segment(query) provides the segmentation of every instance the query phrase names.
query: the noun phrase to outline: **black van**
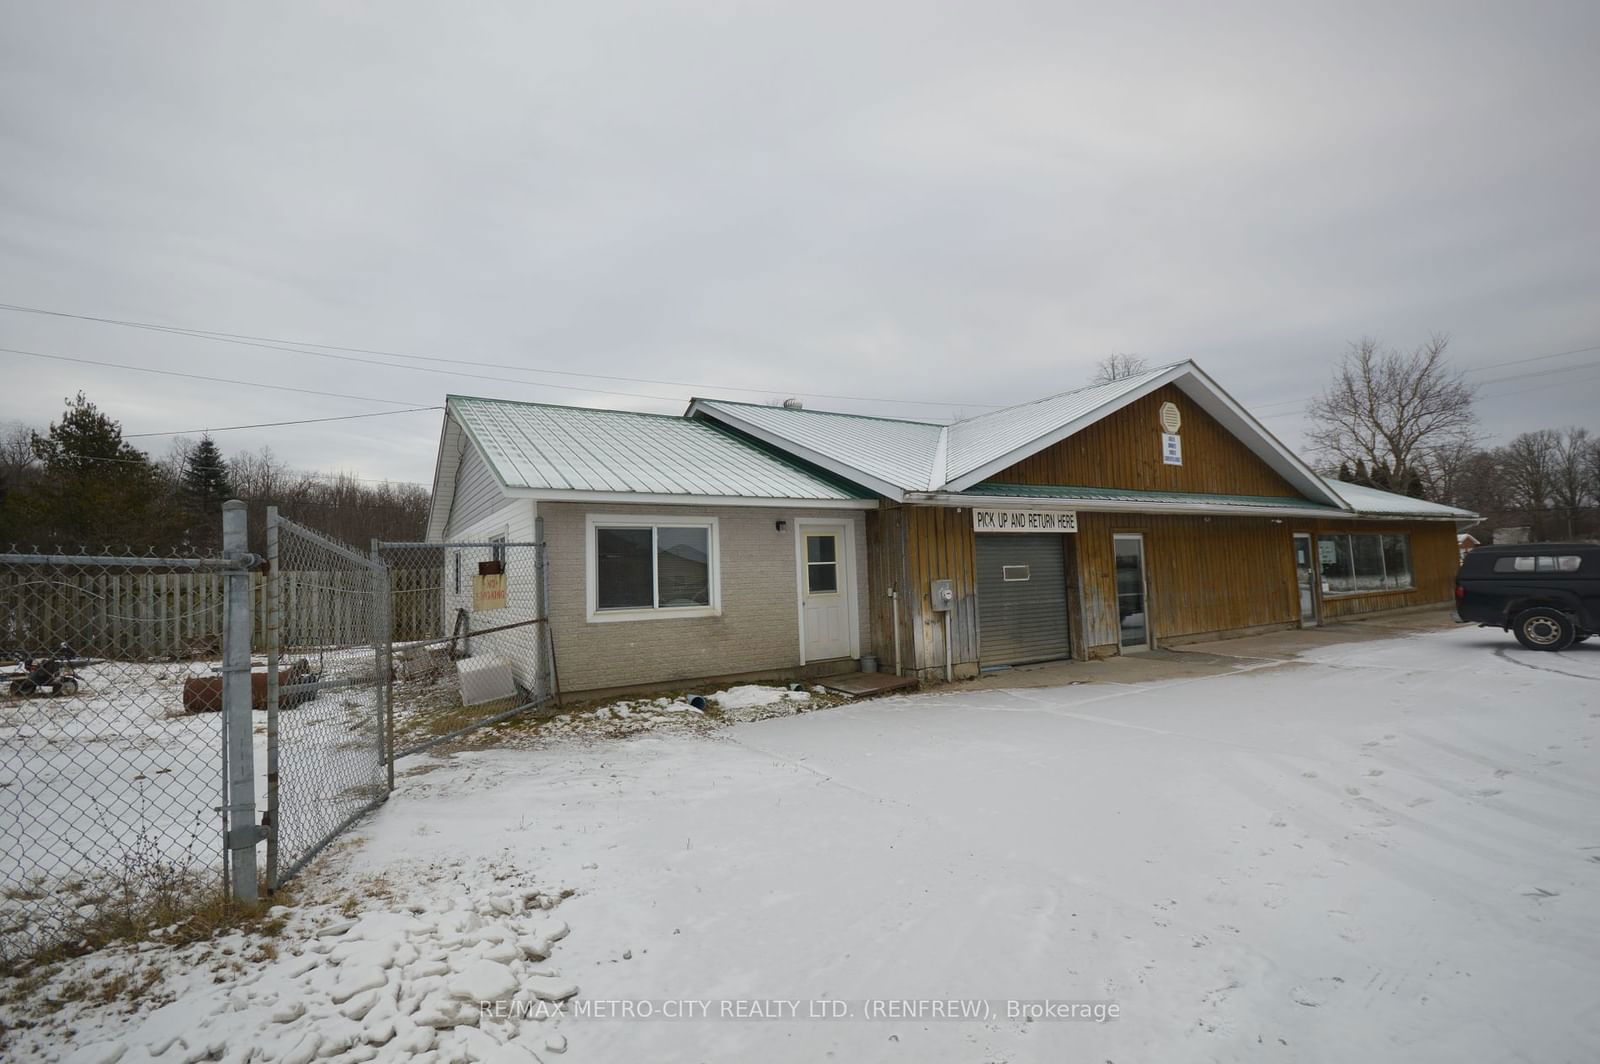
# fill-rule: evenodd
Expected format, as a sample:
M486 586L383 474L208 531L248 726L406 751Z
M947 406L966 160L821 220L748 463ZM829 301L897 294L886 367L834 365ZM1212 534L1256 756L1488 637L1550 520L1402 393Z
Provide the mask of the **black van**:
M1560 652L1600 631L1600 543L1543 543L1539 544L1479 546L1467 553L1457 576L1455 591L1458 615L1461 621L1511 630L1525 648Z

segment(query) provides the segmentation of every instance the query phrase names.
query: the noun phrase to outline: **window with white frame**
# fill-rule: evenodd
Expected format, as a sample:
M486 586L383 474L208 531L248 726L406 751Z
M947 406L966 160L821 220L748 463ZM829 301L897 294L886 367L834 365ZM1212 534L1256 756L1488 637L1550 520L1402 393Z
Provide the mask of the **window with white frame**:
M717 524L715 518L677 519L642 519L594 517L590 519L588 550L590 562L589 612L595 620L647 612L656 616L706 615L718 607L717 568Z
M1408 535L1403 533L1350 533L1319 535L1319 561L1325 593L1346 594L1414 588L1414 584Z

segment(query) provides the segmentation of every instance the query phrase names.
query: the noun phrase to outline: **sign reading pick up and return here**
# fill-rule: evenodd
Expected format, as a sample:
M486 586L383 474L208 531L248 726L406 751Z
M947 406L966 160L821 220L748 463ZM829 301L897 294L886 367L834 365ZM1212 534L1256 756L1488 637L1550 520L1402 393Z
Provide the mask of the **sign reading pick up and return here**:
M1076 533L1076 512L1069 510L1034 510L973 508L973 528L976 532L1053 533Z

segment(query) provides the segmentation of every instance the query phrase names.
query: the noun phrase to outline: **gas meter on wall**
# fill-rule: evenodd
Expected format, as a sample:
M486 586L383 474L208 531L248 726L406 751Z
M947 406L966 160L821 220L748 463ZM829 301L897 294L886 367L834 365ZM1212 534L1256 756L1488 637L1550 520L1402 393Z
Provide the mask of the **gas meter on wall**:
M947 611L952 608L954 595L952 581L947 579L932 581L930 588L930 596L932 609L936 611Z

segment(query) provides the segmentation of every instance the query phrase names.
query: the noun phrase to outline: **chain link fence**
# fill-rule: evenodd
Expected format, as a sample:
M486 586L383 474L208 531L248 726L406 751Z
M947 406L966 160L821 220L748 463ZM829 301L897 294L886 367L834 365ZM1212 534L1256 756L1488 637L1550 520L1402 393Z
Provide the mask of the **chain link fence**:
M0 554L0 970L51 947L100 941L173 922L209 898L255 900L256 846L265 839L267 888L283 885L393 789L395 759L546 703L559 688L546 616L544 550L537 543L385 543L364 554L268 510L265 566L247 552L244 506L224 506L224 556Z
M553 641L547 622L544 544L490 540L478 542L423 543L383 542L374 548L385 568L394 636L390 694L396 758L406 756L541 705L558 691Z
M385 801L392 786L386 694L388 671L388 591L382 563L279 515L268 508L267 655L265 682L269 712L267 731L268 888L275 889L285 883L358 818Z
M226 580L249 563L217 557L160 557L133 554L55 555L0 554L0 969L50 946L84 940L111 923L153 919L198 895L226 892L227 870L222 653Z

